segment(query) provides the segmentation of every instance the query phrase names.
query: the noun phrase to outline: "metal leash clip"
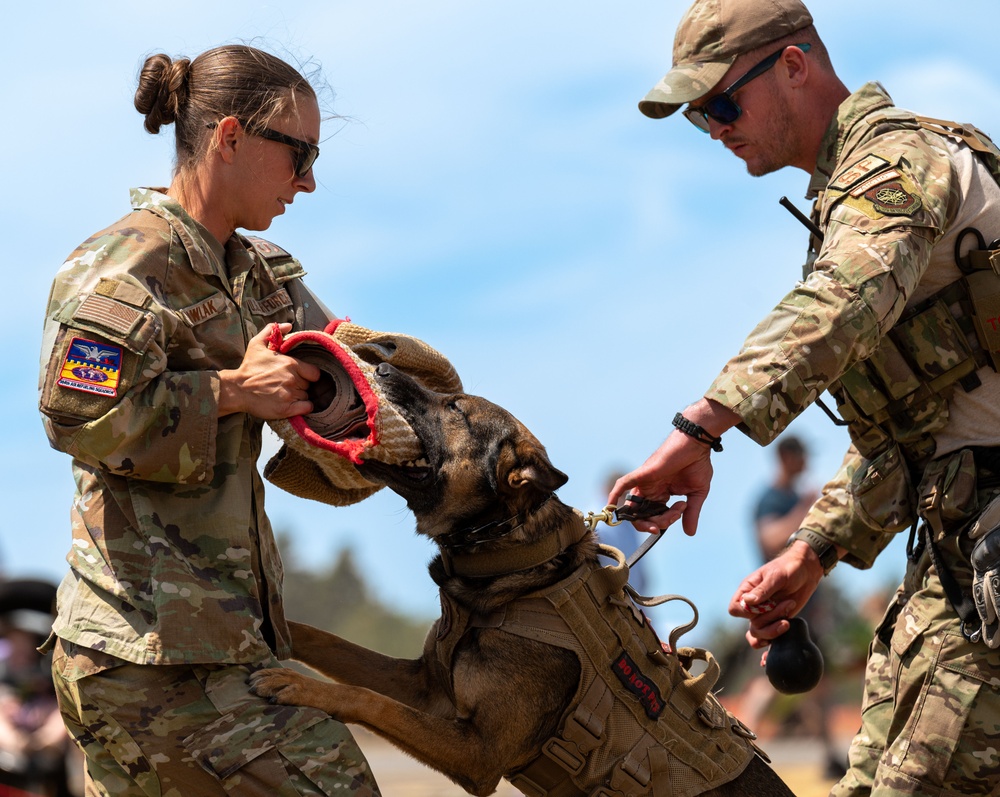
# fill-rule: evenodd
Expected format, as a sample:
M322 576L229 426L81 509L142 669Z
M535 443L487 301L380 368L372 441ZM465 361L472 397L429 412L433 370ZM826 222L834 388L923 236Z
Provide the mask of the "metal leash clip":
M600 513L588 512L584 519L584 523L590 531L594 531L598 523L602 522L612 527L619 525L623 522L654 517L668 510L668 504L650 500L640 496L628 493L625 498L625 505L618 507L612 504L607 505ZM642 558L663 535L662 530L656 533L649 533L648 538L626 559L626 564L631 567Z

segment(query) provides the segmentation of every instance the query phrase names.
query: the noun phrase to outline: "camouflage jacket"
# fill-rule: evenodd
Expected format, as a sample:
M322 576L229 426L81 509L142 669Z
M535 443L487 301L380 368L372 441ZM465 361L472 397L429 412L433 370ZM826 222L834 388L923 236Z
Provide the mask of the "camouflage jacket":
M64 639L140 664L249 662L266 658L271 649L282 659L291 653L281 594L282 566L264 507L264 488L255 464L260 453L262 421L239 412L218 419L219 370L239 367L249 339L268 323L298 320L317 309L300 283L300 264L279 248L235 234L222 246L162 190L134 189L131 213L83 243L58 271L49 298L42 346L39 391L43 424L52 446L71 455L77 493L71 509L73 542L67 558L71 569L60 589L56 633Z
M954 261L955 240L963 228L975 225L990 239L1000 234L1000 205L995 181L967 146L915 126L909 113L898 110L879 84L868 84L843 102L823 141L819 161L810 181L809 196L816 198L812 216L824 234L809 273L751 333L739 354L730 360L705 395L738 413L742 430L758 443L768 444L823 391L833 386L857 363L871 356L906 309L962 276ZM936 435L939 455L969 445L1000 445L1000 377L990 368L978 370L983 386L967 394L956 394L922 423ZM849 562L868 567L891 536L858 521L848 497L848 484L865 462L853 445L838 476L828 486L804 524L849 549Z

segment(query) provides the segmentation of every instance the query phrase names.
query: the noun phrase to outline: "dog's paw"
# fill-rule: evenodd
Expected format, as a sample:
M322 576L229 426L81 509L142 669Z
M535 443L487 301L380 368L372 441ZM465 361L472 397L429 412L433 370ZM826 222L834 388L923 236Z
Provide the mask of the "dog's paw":
M266 698L272 703L286 705L301 705L305 703L304 698L308 681L313 680L304 675L292 670L280 668L258 670L250 675L249 682L251 692L260 697Z
M293 670L281 668L262 669L250 675L248 682L252 693L267 700L271 703L292 706L306 706L316 708L344 722L355 721L354 716L352 695L353 689L342 685L323 682Z

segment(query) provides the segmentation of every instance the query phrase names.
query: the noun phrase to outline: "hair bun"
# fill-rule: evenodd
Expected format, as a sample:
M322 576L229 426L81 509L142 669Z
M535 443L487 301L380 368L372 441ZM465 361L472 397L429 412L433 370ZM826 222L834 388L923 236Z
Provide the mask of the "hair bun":
M158 133L162 125L173 123L186 103L188 96L188 77L191 63L189 59L182 58L175 61L163 53L147 57L140 73L134 103L137 110L145 116L144 126L147 131L154 134Z

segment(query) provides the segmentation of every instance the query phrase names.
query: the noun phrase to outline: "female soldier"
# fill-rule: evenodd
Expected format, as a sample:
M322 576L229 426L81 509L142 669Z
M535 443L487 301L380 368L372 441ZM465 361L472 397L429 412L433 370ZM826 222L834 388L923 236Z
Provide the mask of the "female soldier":
M263 230L302 192L312 192L321 118L316 93L298 70L260 50L236 44L212 49L191 61L151 55L141 71L135 102L151 134L173 122L176 132L176 168L170 188L135 188L130 214L84 242L58 271L47 307L39 403L50 444L72 456L76 486L70 571L60 588L53 669L64 720L87 758L88 795L266 795L378 793L363 756L344 726L315 710L274 706L248 693L248 672L292 655L281 597L281 563L263 504L263 484L256 468L263 421L309 412L306 389L320 375L316 367L273 352L266 344L270 332L325 325L329 313L300 285L301 267L282 248L237 234L236 229Z

